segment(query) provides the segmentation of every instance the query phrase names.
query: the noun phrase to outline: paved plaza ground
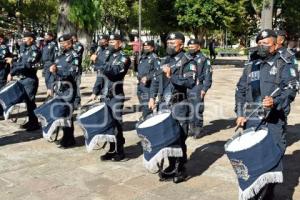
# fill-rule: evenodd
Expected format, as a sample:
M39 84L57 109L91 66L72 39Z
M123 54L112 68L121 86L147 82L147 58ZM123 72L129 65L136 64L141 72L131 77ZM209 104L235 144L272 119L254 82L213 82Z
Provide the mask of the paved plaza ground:
M234 100L235 86L242 72L242 68L231 68L215 67L213 77L213 85L205 98L205 130L207 135L200 139L188 138L187 142L189 159L187 166L187 171L190 178L186 182L175 185L171 182L159 182L157 174L148 173L142 165L142 150L135 129L135 124L139 118L141 113L135 112L138 102L135 92L136 78L127 76L125 82L127 100L124 109L124 133L126 140L125 150L128 160L124 162L101 162L98 157L105 151L95 151L91 153L87 153L84 143L83 131L75 123L76 147L65 150L57 148L56 144L45 141L41 136L41 131L27 132L20 130L18 123L22 123L22 118L16 123L5 121L0 121L0 199L45 200L51 199L56 200L60 199L69 200L73 199L96 200L122 199L127 200L193 200L236 200L238 195L238 188L235 174L224 152L224 143L233 135L235 118L234 107ZM292 111L289 117L287 133L288 146L284 160L284 184L276 189L277 200L300 199L300 188L299 184L300 170L300 95L292 106ZM91 89L95 79L95 75L89 74L82 78L82 92L83 102L91 93ZM37 100L40 104L45 97L45 89L44 80L41 80Z

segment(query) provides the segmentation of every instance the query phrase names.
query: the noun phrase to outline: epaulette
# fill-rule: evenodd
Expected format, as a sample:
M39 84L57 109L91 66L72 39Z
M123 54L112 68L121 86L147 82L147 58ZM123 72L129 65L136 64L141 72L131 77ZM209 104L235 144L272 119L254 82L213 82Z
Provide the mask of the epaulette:
M73 49L71 53L73 57L74 58L75 58L79 57L76 51L74 50Z
M38 48L36 45L32 45L31 48L31 50L35 51L39 49Z
M193 57L190 55L186 53L184 54L186 58L190 61L191 60L193 60Z
M280 53L280 57L284 62L288 63L292 63L292 57L295 55L291 50L287 49L286 50Z

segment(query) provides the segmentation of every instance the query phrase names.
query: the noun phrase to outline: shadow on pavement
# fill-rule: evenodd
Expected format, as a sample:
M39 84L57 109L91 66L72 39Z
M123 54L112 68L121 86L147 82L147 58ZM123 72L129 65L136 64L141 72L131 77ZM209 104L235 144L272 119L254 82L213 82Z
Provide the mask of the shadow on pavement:
M198 176L199 176L204 172L217 160L224 155L224 145L227 141L214 141L216 142L209 143L197 148L191 155L189 160L186 165L187 169L188 176L191 178Z

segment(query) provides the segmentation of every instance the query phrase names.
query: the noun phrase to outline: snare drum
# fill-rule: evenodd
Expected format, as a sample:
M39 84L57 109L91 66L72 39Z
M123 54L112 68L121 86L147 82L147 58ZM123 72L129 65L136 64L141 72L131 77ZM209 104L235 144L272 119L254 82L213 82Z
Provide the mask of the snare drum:
M97 104L91 105L87 111L82 113L77 119L81 128L83 129L85 138L85 142L88 153L89 152L102 146L101 143L106 142L116 142L116 138L114 130L115 125L115 121L112 115L112 113L109 107L104 103Z
M240 199L249 199L255 196L265 185L269 183L282 182L282 172L273 172L272 169L277 166L281 159L283 155L283 153L280 148L275 142L271 134L266 127L265 127L255 132L255 128L250 128L238 133L225 144L225 151L237 176L240 188Z
M0 103L3 108L4 112L3 113L5 119L8 119L10 113L15 105L24 101L26 97L26 93L24 88L22 84L18 81L13 81L11 82L10 82L5 86L1 89L0 94Z
M144 157L144 166L151 172L156 172L159 170L158 166L163 159L167 159L169 157L183 157L183 152L179 142L182 132L181 128L179 124L172 116L172 112L168 110L164 110L157 113L154 113L148 116L145 120L138 122L136 130L138 135L141 139L143 149Z
M44 138L50 141L52 136L57 128L60 127L71 127L72 108L71 104L70 104L63 99L58 97L54 97L56 98L51 99L37 108L34 112L40 121L42 125L43 135Z

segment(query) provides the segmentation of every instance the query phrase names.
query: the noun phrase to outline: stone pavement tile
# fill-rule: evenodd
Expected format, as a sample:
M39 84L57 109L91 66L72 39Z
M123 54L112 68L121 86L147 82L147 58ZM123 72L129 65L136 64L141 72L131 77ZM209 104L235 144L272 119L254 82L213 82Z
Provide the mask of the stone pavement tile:
M186 187L184 184L186 183L174 184L172 182L169 184L167 184L157 188L150 192L154 194L163 197L164 199L173 200L183 200L181 199L190 200L200 200L198 199L204 200L206 200L217 199L212 197L211 195L202 195L204 194L202 190Z
M146 173L140 176L134 177L130 179L125 182L124 183L124 184L138 189L139 190L146 192L150 192L149 191L159 187L166 184L165 182L161 182L157 181L159 180L158 174L152 174L148 172L148 174L146 171Z
M121 200L119 199L126 200L130 200L135 199L139 196L143 194L143 191L139 190L136 188L128 186L123 183L120 183L116 185L112 185L108 187L107 193L109 194L109 198L107 199L116 200Z

